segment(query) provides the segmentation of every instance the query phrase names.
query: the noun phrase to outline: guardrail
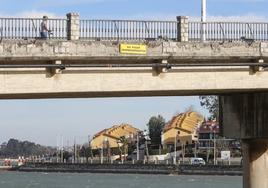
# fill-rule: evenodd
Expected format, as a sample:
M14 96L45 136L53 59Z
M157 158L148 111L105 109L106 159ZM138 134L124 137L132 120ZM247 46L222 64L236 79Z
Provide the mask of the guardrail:
M190 22L189 25L189 39L192 41L200 41L202 38L203 33L206 40L207 41L234 41L249 40L264 41L268 41L268 23L257 23L235 22L208 22L204 23L198 22Z
M174 40L178 40L178 29L180 22L176 21L146 21L124 20L80 20L80 39L97 40L155 40L159 39ZM206 41L238 41L245 40L268 41L268 23L254 23L232 22L208 22L204 23L198 22L189 22L188 27L188 31L189 41L201 41L202 37L205 36Z
M177 40L177 23L179 22L173 21L146 21L124 20L80 20L80 39L84 39L93 40L97 39L104 40L149 40L162 39Z
M126 20L80 20L78 16L78 19L74 21L67 19L47 19L48 28L52 31L53 35L49 35L51 39L66 39L71 40L69 36L77 35L76 39L87 40L93 40L126 41L133 40L137 41L160 40L166 40L179 41L181 36L187 37L182 40L187 41L194 41L198 42L204 39L207 41L255 41L268 41L268 23L257 23L235 22L209 22L203 23L199 22L177 21L148 21ZM33 18L0 18L0 39L36 39L40 38L40 26L43 19Z
M1 39L27 39L40 38L40 28L42 20L43 19L29 18L0 18L0 35ZM59 39L66 39L67 37L67 20L65 19L48 19L47 22L48 29L51 30L51 34L48 38Z

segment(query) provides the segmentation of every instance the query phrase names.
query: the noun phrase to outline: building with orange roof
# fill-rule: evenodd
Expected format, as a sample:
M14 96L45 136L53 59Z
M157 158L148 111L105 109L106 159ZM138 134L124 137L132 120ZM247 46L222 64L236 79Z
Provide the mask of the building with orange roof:
M94 135L92 140L91 143L91 147L94 149L99 149L103 147L104 143L109 143L109 147L112 148L116 148L118 147L118 143L120 139L120 137L133 138L135 138L138 132L140 132L140 130L136 128L129 124L121 124L119 125L115 125L110 128L106 129L103 130Z
M187 144L191 144L193 140L194 141L198 141L197 140L198 137L196 132L198 127L202 122L204 118L199 113L190 111L191 112L181 113L173 117L165 126L163 130L162 139L162 143L165 149L169 146L174 146L175 139L176 140L177 140L178 145L183 143L184 145Z

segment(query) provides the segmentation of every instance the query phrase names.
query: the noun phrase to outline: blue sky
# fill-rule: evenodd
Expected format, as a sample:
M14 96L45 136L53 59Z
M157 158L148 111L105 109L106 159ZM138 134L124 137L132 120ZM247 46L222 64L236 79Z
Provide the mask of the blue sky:
M16 15L42 15L42 13L46 13L57 16L64 17L67 12L79 12L82 18L134 18L142 19L140 18L161 19L175 19L175 16L180 15L185 15L196 18L200 16L200 5L201 0L165 0L167 1L159 0L28 0L24 1L20 0L0 0L1 4L0 15L9 15L7 16ZM207 0L208 8L208 14L212 17L219 17L223 16L234 17L241 17L255 19L265 19L268 15L267 10L268 4L268 0Z
M80 142L85 142L87 137L106 127L123 122L130 123L143 130L149 118L153 115L162 114L168 121L175 113L184 111L188 107L193 105L197 111L207 115L207 111L200 107L198 97L157 97L155 98L132 98L86 99L28 100L0 100L0 125L1 131L0 142L6 141L12 137L24 140L29 140L48 145L56 145L57 136L64 135L64 144L73 142L74 136ZM201 0L164 0L68 0L0 0L1 5L0 10L0 16L31 17L40 17L45 14L51 17L63 17L69 12L80 12L81 18L124 19L158 19L165 20L169 19L174 20L177 15L186 15L198 20L200 16L200 8ZM252 20L261 21L266 21L268 17L268 0L207 0L208 6L208 15L211 20L218 19L244 21Z

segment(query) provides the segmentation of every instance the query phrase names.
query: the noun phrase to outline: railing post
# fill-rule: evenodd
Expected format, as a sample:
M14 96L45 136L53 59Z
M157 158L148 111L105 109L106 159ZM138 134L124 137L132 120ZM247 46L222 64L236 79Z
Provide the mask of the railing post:
M188 29L189 28L188 23L189 25L188 20L189 18L186 16L177 16L177 41L182 42L188 42L189 38Z
M78 40L80 36L80 17L78 13L69 13L65 16L67 16L67 39L70 40Z

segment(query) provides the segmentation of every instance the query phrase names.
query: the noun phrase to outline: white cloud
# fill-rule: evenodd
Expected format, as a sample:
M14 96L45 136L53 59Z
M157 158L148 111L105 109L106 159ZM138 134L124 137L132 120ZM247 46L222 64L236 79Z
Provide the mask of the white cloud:
M268 18L266 17L252 13L250 14L225 16L217 15L216 16L210 15L207 16L207 21L228 21L249 22L267 22ZM161 14L157 13L155 14L151 13L153 14L139 14L126 16L122 17L123 16L114 16L110 19L121 19L142 20L159 20L168 21L166 20L172 21L176 21L176 16L179 16L176 14ZM14 14L10 15L6 14L1 14L1 11L0 13L0 17L13 17L32 18L41 18L45 15L46 15L50 18L66 18L66 16L64 15L59 15L52 12L43 11L31 10L30 11L26 11L20 12L14 15ZM189 16L190 21L200 21L200 17L194 16ZM104 19L108 16L106 16L99 18L95 18L98 19ZM84 17L81 19L86 19L88 18ZM101 0L94 0L97 1L103 1Z
M8 14L2 14L0 11L0 17L13 17L18 18L16 17L27 18L41 18L45 15L49 17L50 18L64 18L64 16L61 16L51 12L41 11L32 10L28 11L18 12L19 13L10 15Z
M238 2L251 3L266 2L266 0L210 0L207 2L233 2L231 3Z
M212 15L208 15L207 17L207 21L229 21L248 22L267 22L268 20L268 18L264 16L255 14L253 13L249 13L251 14L237 15L224 16L218 15L214 16ZM180 16L177 14L161 14L157 13L155 14L141 14L125 17L122 19L129 19L148 20L167 20L174 21L176 20L176 16ZM200 21L201 19L200 17L194 16L189 16L190 21ZM180 15L183 16L185 15Z
M83 4L91 4L102 3L111 2L126 1L124 0L47 0L40 2L38 0L38 2L34 4L34 7L40 8L55 7L63 7L75 6Z
M222 16L214 16L208 15L207 20L208 21L227 21L245 22L267 22L267 17L254 14L247 14L243 15L238 15ZM190 17L190 20L194 21L198 21L201 19L197 17Z

